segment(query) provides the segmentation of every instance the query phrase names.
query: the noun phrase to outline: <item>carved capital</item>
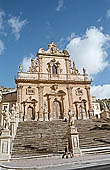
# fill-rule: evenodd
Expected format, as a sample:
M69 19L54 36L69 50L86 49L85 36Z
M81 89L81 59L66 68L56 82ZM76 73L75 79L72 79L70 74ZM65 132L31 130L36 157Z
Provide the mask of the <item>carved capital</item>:
M17 86L18 90L23 88L23 86L21 85L19 85Z

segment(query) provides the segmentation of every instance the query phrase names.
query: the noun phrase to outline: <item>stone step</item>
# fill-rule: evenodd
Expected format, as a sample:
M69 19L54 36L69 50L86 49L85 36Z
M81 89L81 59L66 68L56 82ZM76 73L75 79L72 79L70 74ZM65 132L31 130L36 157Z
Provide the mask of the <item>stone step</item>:
M53 153L60 152L64 152L64 148L66 147L67 143L67 139L66 135L68 124L60 120L58 121L40 122L34 121L20 122L18 127L15 139L13 143L12 156L13 157L17 156L17 155L21 156L26 155L35 155Z
M105 128L105 129L102 130L100 127L104 127L106 125L110 126L110 121L109 123L104 120L76 120L75 123L77 127L79 134L79 138L80 142L79 142L81 150L82 149L86 149L93 148L93 149L97 147L105 147L110 146L110 130ZM99 129L95 127L97 127L98 125ZM92 152L93 154L93 151Z

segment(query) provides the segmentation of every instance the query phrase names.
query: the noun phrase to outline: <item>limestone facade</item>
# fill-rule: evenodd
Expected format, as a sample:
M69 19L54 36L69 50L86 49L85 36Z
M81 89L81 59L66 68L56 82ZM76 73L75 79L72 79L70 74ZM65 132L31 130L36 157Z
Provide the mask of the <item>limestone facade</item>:
M15 81L17 85L17 104L18 102L20 120L37 120L41 121L45 120L45 121L49 120L62 119L68 118L68 113L70 109L74 113L75 119L87 119L93 117L93 111L91 98L90 93L90 89L91 79L90 81L86 72L85 68L83 68L82 74L80 74L74 62L71 66L70 54L66 50L60 51L55 43L51 42L48 46L48 50L45 51L43 48L40 48L38 52L35 61L33 58L31 61L31 65L26 73L22 71L22 67L20 64L18 75Z

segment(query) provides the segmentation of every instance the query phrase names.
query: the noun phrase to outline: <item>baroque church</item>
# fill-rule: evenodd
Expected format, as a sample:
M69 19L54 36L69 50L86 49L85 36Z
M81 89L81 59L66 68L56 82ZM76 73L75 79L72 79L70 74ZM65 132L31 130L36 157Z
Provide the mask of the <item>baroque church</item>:
M2 99L0 103L0 125L1 129L0 140L1 145L0 150L0 160L10 160L11 158L18 159L18 158L35 156L53 154L51 155L57 154L61 155L64 151L65 147L69 146L68 147L69 153L70 151L72 157L79 156L83 154L94 153L98 152L98 147L100 153L100 147L102 153L104 147L108 148L108 143L102 141L109 141L109 130L108 132L109 124L105 121L110 119L110 110L109 112L105 106L104 112L100 112L100 106L95 97L91 97L90 93L90 89L91 81L88 77L88 75L85 68L82 68L82 75L78 70L74 62L71 64L70 56L67 50L60 51L55 43L51 42L48 46L47 50L40 48L35 59L31 58L31 65L27 72L23 72L22 65L19 66L18 76L14 79L18 88L6 92L2 94Z
M36 59L31 59L31 65L26 73L22 71L22 65L19 66L19 70L18 75L15 81L17 85L17 99L19 114L20 121L34 120L43 121L49 121L59 119L68 119L68 112L74 113L75 119L88 119L93 116L92 101L91 102L90 87L91 81L88 76L84 67L81 74L76 67L75 63L71 64L70 56L67 50L60 51L55 43L51 42L48 46L47 50L40 48L38 51Z

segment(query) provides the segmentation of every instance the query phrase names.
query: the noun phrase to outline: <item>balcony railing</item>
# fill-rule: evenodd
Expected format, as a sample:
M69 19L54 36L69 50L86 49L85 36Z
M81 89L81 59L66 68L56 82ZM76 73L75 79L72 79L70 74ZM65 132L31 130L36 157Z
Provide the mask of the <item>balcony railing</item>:
M62 74L56 75L52 74L50 75L47 73L32 73L26 72L26 73L24 72L20 72L22 73L18 73L18 76L14 78L16 79L20 80L19 79L23 80L21 79L26 80L66 80L81 81L90 81L88 78L88 76L84 77L86 76L79 74L80 75L66 74Z

